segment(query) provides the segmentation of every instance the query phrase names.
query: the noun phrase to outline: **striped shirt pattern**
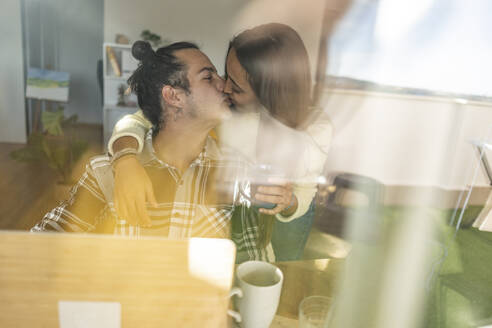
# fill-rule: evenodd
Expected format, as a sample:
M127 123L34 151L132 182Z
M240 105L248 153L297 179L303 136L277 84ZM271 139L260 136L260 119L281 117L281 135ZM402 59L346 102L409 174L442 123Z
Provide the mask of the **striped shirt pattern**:
M247 163L235 153L225 148L220 149L213 138L208 137L204 149L181 177L176 168L165 163L156 157L152 144L152 131L148 132L144 149L138 157L152 182L158 206L147 205L147 210L153 226L149 228L132 226L116 215L113 199L114 176L109 156L97 156L89 162L83 175L71 190L69 198L44 216L42 220L33 227L30 231L85 232L102 232L135 237L142 236L159 236L177 239L195 237L218 238L230 238L236 243L238 263L247 260L273 260L265 250L257 246L258 236L257 212L249 208L248 203L238 192L239 184L245 173Z

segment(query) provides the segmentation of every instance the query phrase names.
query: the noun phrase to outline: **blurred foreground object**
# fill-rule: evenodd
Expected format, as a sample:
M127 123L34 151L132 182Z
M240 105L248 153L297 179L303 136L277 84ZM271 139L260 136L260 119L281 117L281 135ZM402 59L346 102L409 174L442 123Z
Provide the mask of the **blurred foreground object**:
M110 236L95 236L71 234L33 234L22 232L0 232L0 249L5 250L0 255L0 327L62 327L63 319L69 319L79 327L115 327L113 322L120 323L116 327L225 327L227 319L226 313L229 305L229 294L233 277L235 246L230 240L193 238L188 240L172 240L161 238L146 238L134 239ZM107 319L106 307L114 305L120 309L110 318L112 324L98 319ZM98 310L87 313L87 304ZM73 310L64 313L68 302Z

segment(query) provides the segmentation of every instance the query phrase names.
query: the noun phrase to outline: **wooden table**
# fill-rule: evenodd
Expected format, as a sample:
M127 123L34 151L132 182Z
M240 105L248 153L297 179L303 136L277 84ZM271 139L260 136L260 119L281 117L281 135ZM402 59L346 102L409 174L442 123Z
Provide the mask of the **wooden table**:
M270 328L298 328L299 324L297 319L290 318L281 316L280 315L276 315L271 325L270 324Z
M305 297L314 295L333 296L339 279L342 273L344 260L340 259L321 259L317 260L279 262L275 263L282 271L284 275L284 281L277 315L271 326L273 328L289 328L298 326L298 308L300 303Z

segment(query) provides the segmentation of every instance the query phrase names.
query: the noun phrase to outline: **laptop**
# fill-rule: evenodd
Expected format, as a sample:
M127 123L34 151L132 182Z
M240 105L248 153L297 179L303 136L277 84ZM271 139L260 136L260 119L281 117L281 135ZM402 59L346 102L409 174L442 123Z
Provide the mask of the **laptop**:
M175 240L147 237L135 239L106 235L39 233L1 231L0 236L0 327L59 327L63 328L98 327L110 328L129 327L223 327L227 325L228 295L232 284L235 256L235 245L228 239L203 239Z

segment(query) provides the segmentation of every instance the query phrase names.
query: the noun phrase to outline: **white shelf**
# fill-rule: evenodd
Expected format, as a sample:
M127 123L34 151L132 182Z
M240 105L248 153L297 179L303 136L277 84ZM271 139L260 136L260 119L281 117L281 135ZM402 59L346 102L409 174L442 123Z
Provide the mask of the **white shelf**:
M105 52L105 47L108 46L115 48L128 49L130 49L131 51L132 45L130 44L126 44L110 43L104 43L104 50Z
M102 52L103 50L103 76L104 94L103 117L103 129L104 145L106 146L115 125L124 115L131 114L137 111L139 108L132 106L128 107L124 106L117 106L118 98L118 89L121 84L127 86L127 81L131 74L128 67L137 66L131 62L131 51L132 45L128 45L111 43L103 43ZM125 72L123 76L116 76L113 72L112 66L108 58L106 47L110 47L112 48L121 72ZM131 101L137 102L136 95L132 95L127 98Z

